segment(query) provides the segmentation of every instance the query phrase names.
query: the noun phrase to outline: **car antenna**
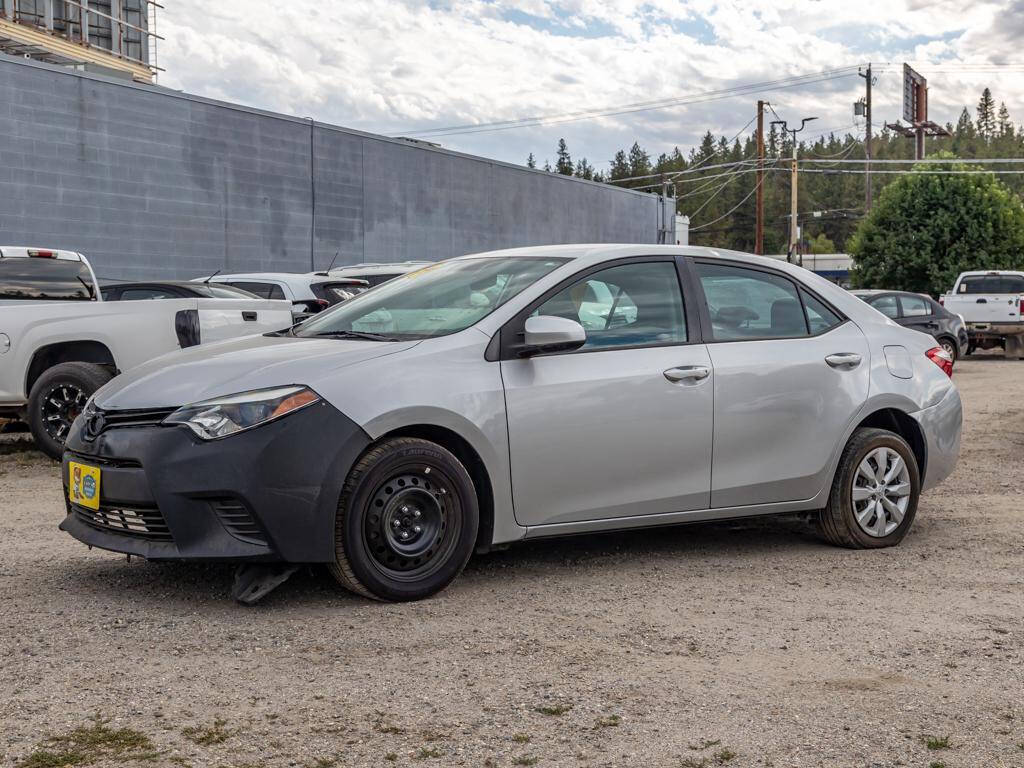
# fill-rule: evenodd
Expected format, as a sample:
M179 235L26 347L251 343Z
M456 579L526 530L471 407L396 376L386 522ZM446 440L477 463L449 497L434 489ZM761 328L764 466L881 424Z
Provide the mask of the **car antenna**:
M212 278L218 274L223 270L219 269L218 269L204 280L203 282L204 284L208 284Z
M330 264L327 269L321 272L315 272L315 274L322 276L329 276L329 272L333 267L340 253L340 249L338 249L335 254Z
M76 275L76 278L81 282L83 286L87 289L90 300L95 298L95 292L93 286L82 278L80 275Z

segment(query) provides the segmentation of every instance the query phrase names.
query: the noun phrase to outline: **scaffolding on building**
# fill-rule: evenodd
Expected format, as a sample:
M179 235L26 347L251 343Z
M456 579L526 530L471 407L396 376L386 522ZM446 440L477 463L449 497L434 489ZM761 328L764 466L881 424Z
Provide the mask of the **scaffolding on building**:
M0 52L12 55L93 71L109 71L143 82L154 82L161 69L158 65L158 41L164 39L156 33L157 10L164 7L154 0L0 0Z

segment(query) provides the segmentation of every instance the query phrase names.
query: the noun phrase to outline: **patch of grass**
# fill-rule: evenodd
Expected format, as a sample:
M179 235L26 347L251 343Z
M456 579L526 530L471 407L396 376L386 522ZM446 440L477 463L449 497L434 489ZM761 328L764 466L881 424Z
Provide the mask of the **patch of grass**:
M441 758L445 753L438 748L434 747L429 748L425 747L421 747L414 755L414 759L421 760L431 758Z
M182 730L182 734L188 739L199 745L206 746L222 743L235 734L235 731L229 730L224 727L227 723L223 718L215 718L211 726L201 726L187 727Z
M929 764L929 768L946 768L946 764L942 761L933 761Z
M512 736L512 740L518 743L523 744L531 742L531 735L524 733L517 733Z
M534 708L536 712L548 716L560 716L570 711L574 706L570 703L565 704L543 705Z
M729 762L737 756L737 753L727 747L723 747L714 753L713 758L718 765L723 765Z
M128 728L110 728L106 719L95 717L90 726L81 726L64 735L50 737L40 747L16 764L16 768L62 768L69 765L89 765L103 759L117 759L121 761L147 761L159 757L161 753L156 751L149 737L138 731Z
M950 749L950 737L949 735L938 737L940 736L935 736L927 735L921 738L927 749L931 750Z
M721 744L721 740L708 740L702 739L698 744L688 744L688 748L695 751L705 750L713 746L717 746Z
M599 728L616 727L620 725L621 721L621 717L617 714L613 714L605 717L599 717L595 722L595 728Z
M524 756L517 756L513 761L513 765L524 766L533 766L537 764L539 758L532 756Z
M398 754L394 752L389 752L384 755L384 760L391 762L395 762L398 758Z
M683 758L680 762L680 768L705 768L708 764L708 758Z

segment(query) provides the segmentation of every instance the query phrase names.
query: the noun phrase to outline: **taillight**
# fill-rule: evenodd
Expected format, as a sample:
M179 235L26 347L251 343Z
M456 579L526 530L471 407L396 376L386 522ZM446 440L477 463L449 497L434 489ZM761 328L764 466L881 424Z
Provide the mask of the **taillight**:
M316 304L319 308L319 310L323 310L330 306L330 302L326 300L322 299L316 299Z
M928 350L925 354L929 359L943 370L947 375L951 377L953 373L953 360L949 353L940 347L935 347Z
M56 258L56 252L49 250L29 249L27 252L29 257L46 258Z

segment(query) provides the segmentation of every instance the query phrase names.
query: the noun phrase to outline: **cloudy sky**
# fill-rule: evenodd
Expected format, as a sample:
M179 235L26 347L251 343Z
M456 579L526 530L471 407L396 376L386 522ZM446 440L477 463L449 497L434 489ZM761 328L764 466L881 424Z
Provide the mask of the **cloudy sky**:
M965 103L972 108L985 84L1008 106L1015 123L1024 118L1024 4L1024 0L966 3L961 0L774 0L769 4L707 0L430 0L218 0L168 0L160 18L162 85L202 95L387 135L409 135L418 130L550 115L547 125L433 138L448 148L521 163L530 151L553 162L557 139L564 136L574 157L586 155L598 169L606 169L615 150L637 140L654 155L678 145L686 152L705 130L733 136L755 115L757 98L768 99L783 118L820 117L805 133L863 131L852 115L852 102L863 94L863 81L852 70L830 80L697 103L583 120L566 120L570 113L681 97L873 62L876 69L874 124L901 117L902 62L908 61L930 81L930 117L938 122L955 121Z

